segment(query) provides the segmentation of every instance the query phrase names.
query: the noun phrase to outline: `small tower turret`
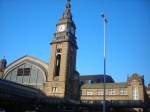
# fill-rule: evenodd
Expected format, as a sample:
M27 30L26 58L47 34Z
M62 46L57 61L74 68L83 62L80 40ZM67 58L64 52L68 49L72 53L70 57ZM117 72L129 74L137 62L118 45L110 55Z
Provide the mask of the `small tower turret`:
M0 60L0 79L2 79L3 78L3 74L7 64L7 60L4 58Z

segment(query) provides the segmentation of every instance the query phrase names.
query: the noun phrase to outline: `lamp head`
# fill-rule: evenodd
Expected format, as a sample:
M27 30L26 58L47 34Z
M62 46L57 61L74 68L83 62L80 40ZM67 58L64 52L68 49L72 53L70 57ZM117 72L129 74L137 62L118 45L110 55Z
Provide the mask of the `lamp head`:
M104 18L105 17L104 13L101 13L101 17Z
M105 15L103 14L105 13L101 13L101 16L107 24L108 21Z

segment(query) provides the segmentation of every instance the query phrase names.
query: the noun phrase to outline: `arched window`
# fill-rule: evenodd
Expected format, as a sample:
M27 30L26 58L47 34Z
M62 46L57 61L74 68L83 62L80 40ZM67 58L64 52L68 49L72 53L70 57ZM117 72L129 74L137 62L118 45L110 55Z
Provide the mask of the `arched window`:
M55 76L59 76L60 74L60 68L61 58L61 54L57 54L56 56L55 69Z
M132 90L132 94L133 100L139 100L139 94L138 87L133 87Z

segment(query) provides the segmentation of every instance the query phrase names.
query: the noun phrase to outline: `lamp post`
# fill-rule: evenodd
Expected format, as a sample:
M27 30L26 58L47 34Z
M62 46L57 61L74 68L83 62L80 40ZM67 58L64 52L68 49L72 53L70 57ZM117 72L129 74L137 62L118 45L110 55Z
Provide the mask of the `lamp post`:
M106 25L108 21L107 20L106 15L105 17L104 13L101 13L101 16L103 20L104 24L104 73L103 82L104 80L103 85L104 90L103 99L103 112L107 111L106 110L106 99L105 90L106 76L105 78L106 74Z

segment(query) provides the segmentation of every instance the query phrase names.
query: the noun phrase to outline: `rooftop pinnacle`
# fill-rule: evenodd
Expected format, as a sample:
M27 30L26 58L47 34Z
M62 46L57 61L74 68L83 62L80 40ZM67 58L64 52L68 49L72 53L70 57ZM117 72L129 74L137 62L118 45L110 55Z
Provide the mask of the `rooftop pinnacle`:
M63 15L63 18L70 18L71 20L72 16L71 12L71 8L70 1L72 0L67 0L65 11Z

